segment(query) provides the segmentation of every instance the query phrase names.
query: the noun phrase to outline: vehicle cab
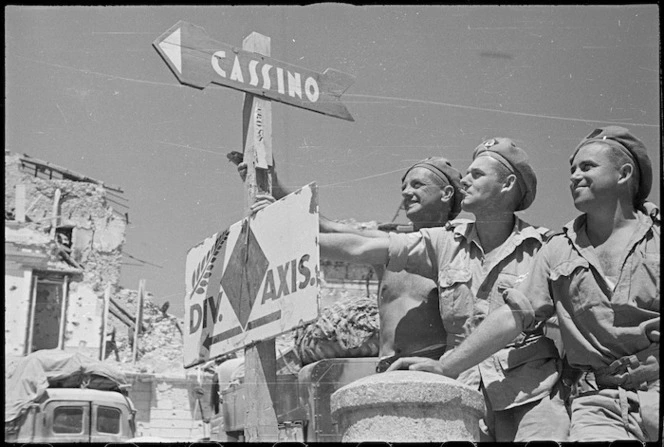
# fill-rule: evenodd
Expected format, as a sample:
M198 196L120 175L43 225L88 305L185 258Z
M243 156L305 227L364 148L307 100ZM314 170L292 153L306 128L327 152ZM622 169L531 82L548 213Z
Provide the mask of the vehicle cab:
M119 442L129 440L135 436L135 409L131 400L120 392L75 388L49 388L41 400L32 404L24 417L14 431L14 436L6 437L6 441L19 442L69 443L82 442Z

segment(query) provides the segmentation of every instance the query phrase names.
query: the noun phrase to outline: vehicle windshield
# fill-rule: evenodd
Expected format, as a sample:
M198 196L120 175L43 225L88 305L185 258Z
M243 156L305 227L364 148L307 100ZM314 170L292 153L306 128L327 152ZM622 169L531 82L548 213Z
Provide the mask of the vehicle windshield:
M64 406L62 407L58 407L54 410L53 419L53 432L61 434L83 434L83 408L79 407L72 407Z
M120 432L120 423L122 414L119 409L105 406L99 406L97 412L97 424L96 429L98 433L119 434Z

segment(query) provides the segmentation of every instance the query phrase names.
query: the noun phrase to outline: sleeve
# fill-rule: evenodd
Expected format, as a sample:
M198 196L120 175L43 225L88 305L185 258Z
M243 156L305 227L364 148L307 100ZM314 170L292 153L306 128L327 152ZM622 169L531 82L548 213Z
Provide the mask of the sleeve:
M422 231L418 232L402 234L396 233L389 233L388 262L386 266L387 270L396 272L403 270L429 278L435 281L437 278L435 274L436 270L428 249L430 245L426 239L428 235Z
M526 279L515 288L508 288L503 293L503 297L505 302L521 319L523 331L533 330L538 322L546 320L555 314L555 309L549 285L550 257L554 250L553 244L551 242L544 245L534 258L532 268Z

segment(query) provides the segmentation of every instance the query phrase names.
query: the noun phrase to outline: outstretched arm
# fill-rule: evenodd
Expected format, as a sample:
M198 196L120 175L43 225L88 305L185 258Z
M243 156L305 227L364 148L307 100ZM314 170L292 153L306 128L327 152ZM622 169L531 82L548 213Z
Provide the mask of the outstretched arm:
M384 237L367 237L356 234L344 233L320 233L319 238L322 258L345 261L347 262L365 264L386 264L388 260L389 239Z
M277 175L276 166L276 160L273 160L273 165L271 170L272 182L272 195L260 194L256 196L256 201L251 208L252 213L255 213L269 205L293 192L280 183ZM351 233L369 237L387 237L387 233L379 230L366 230L358 229L351 225L330 220L324 216L320 215L320 231L324 233ZM247 166L243 159L243 154L234 150L227 155L227 159L237 165L237 169L242 181L245 181L247 170Z
M503 305L488 315L486 319L456 348L441 357L440 361L416 357L403 357L394 362L387 371L402 369L425 371L441 374L456 379L460 373L478 364L482 361L503 348L517 337L523 330L522 321L517 312L507 305Z
M337 222L329 219L322 215L320 215L320 233L349 233L367 237L375 237L388 238L388 233L380 230L366 229L361 229L347 223Z

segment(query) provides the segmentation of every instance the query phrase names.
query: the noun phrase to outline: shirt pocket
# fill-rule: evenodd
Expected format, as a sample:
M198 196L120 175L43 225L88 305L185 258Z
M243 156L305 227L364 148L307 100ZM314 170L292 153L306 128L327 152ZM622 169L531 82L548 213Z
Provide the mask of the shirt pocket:
M636 265L632 271L630 290L630 301L640 308L656 311L660 309L660 266L661 260L659 254L651 253L645 253L641 259Z
M489 312L493 311L497 308L505 304L503 297L503 292L508 289L517 287L520 282L522 282L523 278L513 273L500 273L490 294L490 305Z
M448 332L457 334L462 333L464 324L473 312L473 295L471 289L471 285L472 273L467 269L452 268L448 267L439 272L438 278L439 294L439 303L442 319Z
M596 303L594 298L603 293L598 285L590 268L590 264L583 258L579 257L560 264L553 268L550 274L550 280L554 291L554 295L560 294L561 296L574 297L569 300L573 314L578 315L586 311Z

